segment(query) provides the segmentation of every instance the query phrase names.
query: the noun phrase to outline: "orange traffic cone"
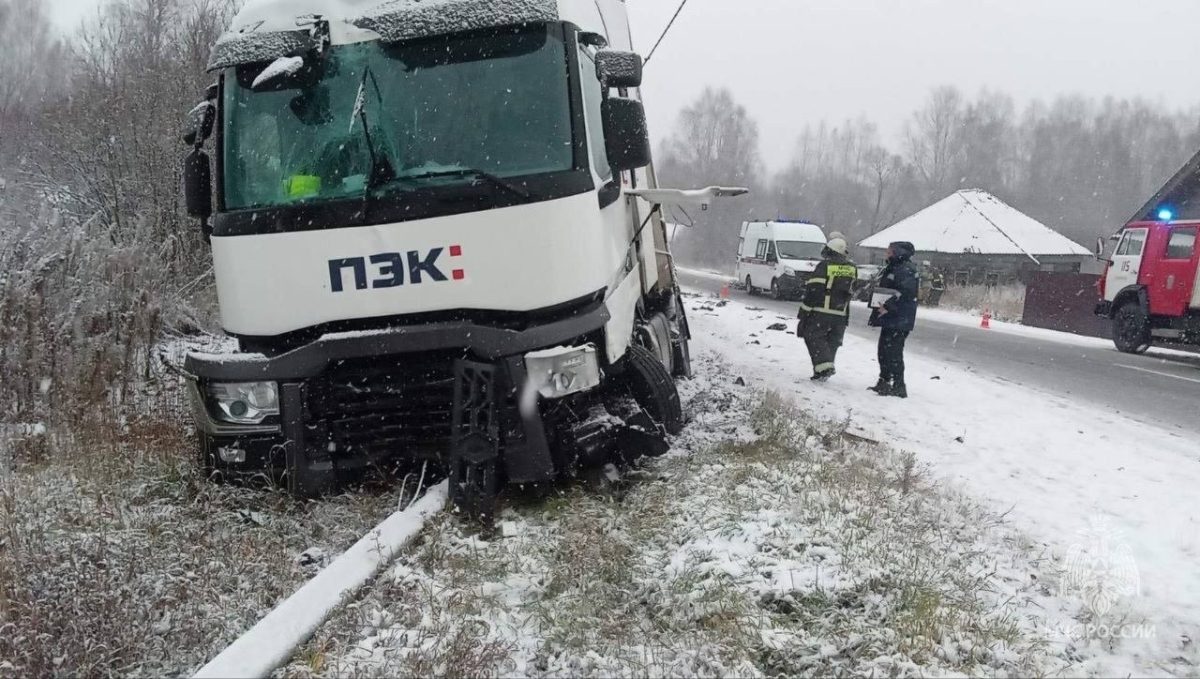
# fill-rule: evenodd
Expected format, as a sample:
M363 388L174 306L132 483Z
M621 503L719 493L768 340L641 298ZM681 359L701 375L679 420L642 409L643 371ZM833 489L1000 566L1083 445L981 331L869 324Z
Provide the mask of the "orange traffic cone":
M728 283L724 283L721 288L719 294L720 298L724 299L728 299L730 296L730 287Z
M985 309L984 313L981 320L981 329L990 329L990 323L992 316L989 309Z

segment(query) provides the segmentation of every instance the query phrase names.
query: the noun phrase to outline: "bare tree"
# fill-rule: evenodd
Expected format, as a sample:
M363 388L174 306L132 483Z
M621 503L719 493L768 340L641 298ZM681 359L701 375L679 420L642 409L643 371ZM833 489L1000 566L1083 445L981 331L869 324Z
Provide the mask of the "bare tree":
M664 149L661 171L675 180L732 183L751 183L757 179L761 168L758 125L748 117L745 107L735 102L729 90L708 88L700 95L699 99L681 112L675 129Z
M913 114L906 128L906 135L908 158L924 182L927 193L930 198L947 193L958 186L958 178L953 176L959 162L963 146L962 128L963 122L963 97L955 87L945 86L932 91L924 107Z
M659 175L665 184L682 186L720 184L756 187L762 172L759 151L759 132L756 124L728 90L707 88L696 101L681 112L674 131L659 154ZM679 247L685 258L708 265L714 265L730 260L734 255L740 223L752 214L753 201L732 201L718 204L702 215L695 215L696 229Z
M149 368L152 348L164 331L185 332L205 324L213 307L211 286L202 284L209 257L198 229L183 213L180 197L180 122L212 77L202 71L208 48L228 21L232 4L221 0L115 0L106 4L70 43L72 69L67 84L70 96L41 100L28 113L30 151L24 172L32 201L15 230L1 235L0 268L9 275L0 281L0 373L43 377L56 387L40 395L35 381L5 383L0 390L22 408L37 409L40 399L68 399L61 406L121 401L127 387Z
M907 169L902 158L880 146L873 148L868 158L869 173L873 187L874 203L870 225L869 234L873 234L890 224L897 216L898 201L895 200L898 186Z
M1008 196L1015 181L1016 145L1015 105L1008 95L983 91L976 100L965 106L961 120L957 174L961 184L967 187L987 186L992 192Z
M9 165L9 161L20 153L22 144L29 136L30 117L47 99L60 89L63 71L64 46L52 33L49 22L44 14L41 0L0 0L0 64L5 69L0 81L0 168Z

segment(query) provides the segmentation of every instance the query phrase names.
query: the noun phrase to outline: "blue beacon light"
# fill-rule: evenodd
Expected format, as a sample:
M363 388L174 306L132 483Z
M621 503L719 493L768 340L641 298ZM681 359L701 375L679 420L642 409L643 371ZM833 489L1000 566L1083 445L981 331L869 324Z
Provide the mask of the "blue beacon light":
M1164 208L1159 210L1158 217L1160 221L1168 222L1172 220L1174 216L1173 212L1169 208Z

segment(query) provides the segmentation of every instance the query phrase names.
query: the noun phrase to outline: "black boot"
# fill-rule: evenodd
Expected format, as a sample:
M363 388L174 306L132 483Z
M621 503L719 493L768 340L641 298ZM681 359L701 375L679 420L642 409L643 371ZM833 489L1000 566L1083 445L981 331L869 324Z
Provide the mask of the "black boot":
M891 391L892 387L891 383L887 380L881 377L876 384L868 389L875 392L879 395L889 395Z
M890 391L887 395L905 399L907 398L906 386L904 382L897 380L892 386Z
M816 382L823 382L827 381L836 374L836 370L833 368L829 368L823 371L817 372L809 379Z

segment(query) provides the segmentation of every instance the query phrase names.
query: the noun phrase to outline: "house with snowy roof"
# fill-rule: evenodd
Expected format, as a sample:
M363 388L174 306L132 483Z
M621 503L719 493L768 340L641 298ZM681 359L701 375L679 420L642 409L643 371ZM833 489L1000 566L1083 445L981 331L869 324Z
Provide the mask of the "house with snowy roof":
M1089 250L984 191L972 189L962 190L859 242L872 264L883 264L888 244L899 241L912 242L917 252L914 262L942 271L950 285L1003 284L1025 279L1026 271L1079 272L1082 266L1093 258Z

